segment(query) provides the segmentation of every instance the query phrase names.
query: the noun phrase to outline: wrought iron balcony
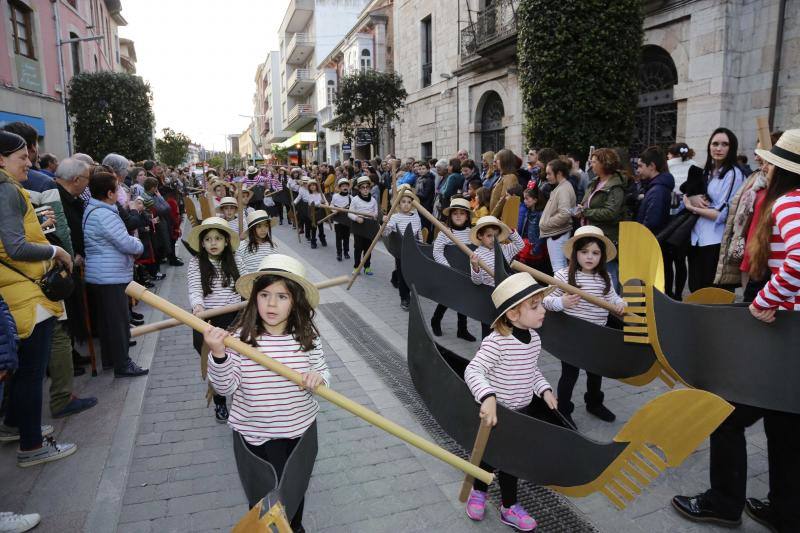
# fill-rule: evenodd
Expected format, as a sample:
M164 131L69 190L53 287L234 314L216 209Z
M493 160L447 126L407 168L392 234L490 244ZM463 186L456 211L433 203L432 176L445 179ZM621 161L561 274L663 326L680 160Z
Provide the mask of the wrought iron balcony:
M516 44L517 28L517 12L520 0L496 0L484 10L479 12L460 33L461 61L465 63L481 57L494 56L502 52L514 52Z

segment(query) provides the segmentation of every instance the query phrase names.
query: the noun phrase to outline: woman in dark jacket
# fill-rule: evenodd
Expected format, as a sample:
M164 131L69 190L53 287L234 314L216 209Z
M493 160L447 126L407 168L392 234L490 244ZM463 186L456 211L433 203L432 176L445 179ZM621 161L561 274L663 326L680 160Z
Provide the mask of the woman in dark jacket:
M638 175L644 185L644 197L639 204L637 214L637 221L646 226L655 236L668 224L672 191L674 187L674 177L666 171L666 159L661 149L657 147L649 147L640 155L638 163Z

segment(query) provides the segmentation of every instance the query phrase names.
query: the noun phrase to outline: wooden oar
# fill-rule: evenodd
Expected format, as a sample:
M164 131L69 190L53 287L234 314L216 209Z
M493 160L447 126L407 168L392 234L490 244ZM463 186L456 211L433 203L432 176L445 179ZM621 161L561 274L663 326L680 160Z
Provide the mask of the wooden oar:
M336 207L331 205L323 205L319 207L321 207L324 209L334 211L333 215L339 212L354 214L361 217L366 218L375 219L376 217L371 214L363 213L349 209Z
M603 299L589 293L521 263L517 261L512 261L511 266L514 270L526 272L530 274L538 281L556 286L566 292L572 294L576 294L586 301L604 309L615 315L619 316L617 310L611 305ZM457 239L450 229L429 212L417 201L413 201L412 204L418 211L443 233L463 252L471 257L474 252L463 243ZM494 277L494 270L483 261L479 259L479 266L490 275Z
M176 319L168 319L136 327L130 330L130 337L132 338L180 325L183 323ZM195 315L199 318L204 319L211 318L233 312L239 311L247 305L247 301L244 301L203 311ZM349 282L349 276L338 276L340 277L331 278L321 282L315 283L316 288L320 290Z
M398 207L400 199L404 196L400 193L395 195L389 211L386 215L386 220L381 225L377 233L358 266L353 273L347 288L349 291L353 284L377 243L381 237L385 228L389 221L392 215Z
M483 457L488 441L491 432L492 426L485 424L481 421L473 448L470 457L470 463L479 467ZM466 503L475 478L471 475L467 474L462 484L461 490L459 494L459 501Z
M449 452L337 392L321 384L312 392L319 396L427 453L488 484L492 482L494 475ZM146 303L175 318L199 332L205 332L210 325L189 312L150 292L144 287L135 282L130 282L126 289L126 293ZM233 337L229 336L224 339L225 346L232 349L298 385L303 387L303 376L298 372L264 354L257 349Z

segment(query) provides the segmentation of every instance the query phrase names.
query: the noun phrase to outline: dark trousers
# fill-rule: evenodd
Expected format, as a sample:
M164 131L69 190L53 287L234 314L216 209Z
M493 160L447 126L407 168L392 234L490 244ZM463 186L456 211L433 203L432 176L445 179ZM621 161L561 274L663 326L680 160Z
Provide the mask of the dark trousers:
M562 371L557 387L558 408L560 412L568 415L572 413L574 409L574 405L571 400L573 390L578 378L580 370L579 368L562 361L561 361ZM583 397L587 406L595 405L599 405L603 403L604 395L601 389L602 377L586 371L587 379L587 391Z
M336 251L338 256L341 256L343 252L348 253L349 255L350 248L349 243L350 233L350 229L347 225L337 223L334 226L335 235L336 239Z
M18 346L18 367L8 383L8 402L4 422L7 426L19 429L21 450L31 450L40 447L42 443L41 427L43 383L51 351L52 334L57 321L54 317L37 324L28 338L20 340Z
M670 245L667 245L662 248L662 252L665 269L665 282L666 294L670 297L678 301L682 301L682 294L686 284L687 278L687 255L678 251Z
M700 289L713 286L720 250L720 244L705 246L691 246L689 250L688 259L688 275L689 291L694 292Z
M363 236L357 235L353 235L354 247L354 268L357 268L361 261L362 255L366 253L369 248L371 241ZM369 268L371 264L371 257L368 257L364 265L365 268Z
M117 284L103 285L87 284L87 286L93 307L98 310L96 331L100 339L102 363L104 367L112 366L116 372L122 371L127 367L129 360L130 322L128 297L125 292L126 284Z
M248 449L260 458L270 463L274 468L278 479L280 479L289 457L299 441L299 437L294 439L275 439L269 440L258 446L252 445L244 441ZM304 498L299 504L294 517L290 517L290 524L293 530L297 531L302 524L302 518L304 507Z
M210 324L216 327L227 329L237 316L238 312L230 312L216 317L212 317L206 320ZM204 340L203 334L195 330L193 333L193 346L200 355ZM219 395L215 393L213 396L214 405L226 405L226 399L224 395Z
M395 260L395 266L397 274L398 289L401 301L408 301L410 297L410 290L408 286L403 277L402 270L401 260L398 256Z
M800 433L800 415L773 411L734 403L736 409L712 434L710 440L710 476L711 488L705 493L715 510L725 515L740 516L745 504L747 479L747 452L745 436L745 429L763 417L768 449L769 485L769 497L780 532L800 532Z
M432 320L440 323L444 316L448 308L442 304L438 304L434 312ZM457 323L458 331L466 330L467 326L467 316L457 312Z
M308 238L310 233L310 239L312 243L316 243L317 237L318 236L321 243L326 244L326 238L324 230L324 224L322 223L315 225L317 226L312 225L309 220L306 232Z

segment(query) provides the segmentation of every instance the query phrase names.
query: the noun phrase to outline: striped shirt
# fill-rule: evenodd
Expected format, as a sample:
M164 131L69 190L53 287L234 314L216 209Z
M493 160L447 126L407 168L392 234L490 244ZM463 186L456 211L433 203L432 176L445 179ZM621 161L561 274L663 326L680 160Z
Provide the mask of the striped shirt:
M266 177L265 185L268 190L275 191L282 191L283 187L280 180L280 177L269 173Z
M450 266L444 254L445 247L453 244L449 237L442 232L439 232L433 244L433 258L438 263ZM460 230L452 229L451 227L451 231L458 240L460 242L467 245L471 244L470 237L470 229L468 228Z
M495 394L498 403L510 409L517 410L529 406L534 394L540 396L551 387L537 366L538 360L541 350L541 344L539 336L534 330L530 330L531 341L525 344L512 335L504 336L495 331L484 338L476 354L467 367L464 374L465 381L474 397L479 403L488 395Z
M235 282L231 282L230 286L226 287L222 287L222 277L220 274L220 260L209 259L217 272L212 281L211 286L212 292L205 296L203 294L199 265L199 259L194 256L189 259L187 271L187 277L190 307L193 308L197 305L202 305L206 310L241 302L242 298L234 289ZM237 266L241 275L244 271L244 266L241 258L238 254L234 254Z
M208 354L208 377L217 394L233 396L228 421L230 427L242 435L250 445L259 445L271 439L288 439L300 437L314 421L320 407L311 392L301 388L296 384L232 350L226 347L226 359L221 363L215 362L212 352ZM313 349L305 353L292 335L275 335L263 334L257 340L257 350L303 375L312 370L321 374L327 387L330 382L330 374L319 339L315 340Z
M512 230L509 236L511 243L501 244L501 249L505 258L510 262L515 255L522 249L524 244L522 239L517 232ZM495 287L495 279L480 267L477 273L474 268L470 268L471 278L474 284L478 285L482 284ZM481 245L475 251L479 258L485 262L490 268L494 268L495 257L494 250Z
M383 236L388 236L393 231L399 232L401 236L405 234L406 229L408 225L411 225L414 236L419 240L420 238L421 222L419 216L415 211L412 211L406 214L397 212L393 213L385 227L383 232Z
M251 188L257 185L262 185L267 181L267 176L261 175L262 174L257 174L251 178L247 177L242 182L249 187L247 188Z
M770 243L770 254L768 262L772 275L770 279L757 296L753 303L756 308L764 310L774 308L789 310L800 311L800 188L787 193L776 200L772 209L772 217L774 221Z
M227 221L229 227L238 235L240 230L238 213L233 219ZM243 215L245 222L242 226L243 232L246 232L248 228L247 227L246 219L249 214L255 211L255 209L251 207L243 207Z
M378 213L378 203L370 195L369 201L365 201L360 195L357 195L352 197L350 205L350 209L361 213L370 214L377 217ZM348 217L352 220L357 220L357 215L348 212Z
M564 308L561 297L566 293L561 289L558 287L542 300L546 310L557 312L562 311L566 314L589 322L597 325L606 326L609 312L601 307L580 299L577 305L571 308ZM603 294L605 287L605 282L599 274L586 274L579 270L575 274L576 283L579 288L593 295L603 299L612 305L625 304L624 300L616 293L612 282L608 294ZM555 272L554 277L559 280L568 283L568 266Z
M242 240L236 253L238 258L240 258L243 266L239 273L242 275L258 271L261 261L268 255L277 253L277 250L267 242L259 244L255 252L249 252L249 240Z

